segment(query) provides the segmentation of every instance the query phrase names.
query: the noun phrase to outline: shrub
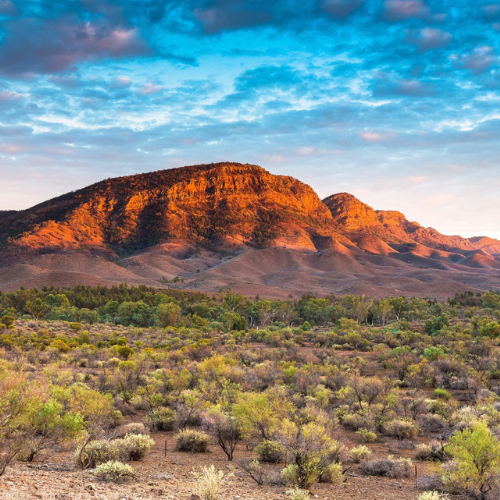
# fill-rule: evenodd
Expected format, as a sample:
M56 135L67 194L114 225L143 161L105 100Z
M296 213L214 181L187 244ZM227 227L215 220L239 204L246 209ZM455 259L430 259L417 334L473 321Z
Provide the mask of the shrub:
M308 500L310 499L310 495L308 491L300 489L297 487L294 488L286 491L286 494L290 496L292 500Z
M176 413L173 409L166 407L161 407L153 410L148 414L149 419L152 430L164 431L168 431L173 430L176 419Z
M401 440L402 439L413 439L417 437L419 432L419 428L413 420L409 419L394 419L384 425L384 429L386 434Z
M362 428L358 430L357 429L356 434L360 436L362 442L365 443L372 443L376 441L377 439L377 434L366 429L366 428Z
M423 493L418 496L418 500L446 500L447 497L443 496L439 493L435 491L428 491Z
M354 430L358 430L362 428L366 428L367 424L369 425L372 423L366 418L368 417L355 413L348 413L343 416L342 421L343 425Z
M194 471L193 469L192 473L196 480L197 484L197 492L202 500L220 500L220 490L225 481L226 477L222 471L216 471L214 464L209 467L201 467L200 472Z
M371 452L368 447L364 446L365 445L360 445L350 450L350 454L351 458L354 463L359 463L363 461L365 459L369 458L371 454Z
M128 434L140 434L149 435L149 432L144 424L138 422L136 423L131 423L123 425L116 429L115 436L118 438L124 437Z
M454 489L465 490L475 498L479 500L485 500L490 491L497 491L500 486L500 443L490 430L485 422L478 422L474 426L455 433L444 450L452 457L452 462L443 469L443 480L446 485Z
M118 461L108 461L97 466L94 470L93 474L99 479L104 480L117 481L126 479L133 476L133 470L131 466L122 463Z
M448 425L446 419L442 416L438 414L431 414L423 416L421 420L420 425L423 431L428 432L440 432L444 430Z
M289 484L295 484L302 488L308 488L318 480L325 469L333 462L339 461L339 456L343 448L343 444L329 436L331 430L327 425L324 414L315 414L315 420L305 423L292 421L285 419L278 434L278 438L287 451L287 455L292 457L294 469L288 467L283 470L284 478ZM295 480L292 479L295 474Z
M412 466L411 460L402 458L396 459L390 456L386 459L381 459L363 462L361 465L361 472L366 475L390 477L391 478L396 478L409 477L411 472Z
M298 466L295 464L290 464L281 470L281 477L285 485L296 485L297 483L298 470Z
M80 466L85 469L90 468L94 468L98 465L108 462L115 461L120 457L120 448L118 442L119 440L110 441L104 440L94 440L96 441L91 441L82 449L82 447L77 448L75 455L75 459Z
M284 447L278 442L270 440L261 441L256 447L255 451L260 457L261 461L271 463L279 463L283 461L285 456L286 451Z
M445 451L443 446L439 443L435 442L427 444L423 443L417 446L417 452L415 458L424 461L431 461L438 462L442 461L445 455Z
M447 391L443 389L438 388L436 389L435 389L433 394L435 399L441 399L447 401L450 399L451 399L451 394Z
M210 438L206 433L193 429L183 429L176 434L175 437L176 444L175 445L175 450L179 451L195 453L203 453L207 451Z
M125 460L136 461L142 459L144 456L155 443L153 439L146 435L142 434L127 434L124 438L119 440L120 455Z
M329 483L335 485L341 484L343 480L343 468L341 463L332 463L323 469L320 476L319 480L323 483Z
M238 464L242 470L246 472L258 485L263 485L265 482L265 475L264 470L258 460L253 460L249 461L239 460Z

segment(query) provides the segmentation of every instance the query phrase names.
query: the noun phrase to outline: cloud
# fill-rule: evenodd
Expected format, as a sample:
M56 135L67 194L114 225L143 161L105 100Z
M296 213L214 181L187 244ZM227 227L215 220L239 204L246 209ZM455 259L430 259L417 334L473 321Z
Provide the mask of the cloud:
M337 19L343 19L347 17L360 8L363 4L365 0L324 0L322 3L322 9L333 17Z
M8 76L31 76L37 73L58 73L74 66L77 62L98 60L106 58L113 58L120 59L140 55L145 55L149 51L144 41L136 29L117 28L101 22L76 23L68 19L52 20L21 19L6 23L7 33L0 51L0 72Z
M373 87L373 96L378 97L403 96L410 97L427 97L435 95L435 89L427 83L414 79L398 79L387 75L383 73L379 73L376 77Z
M405 20L411 18L420 18L420 19L428 17L429 11L427 5L420 0L385 0L385 6L384 17L387 21L394 22Z
M0 15L12 16L17 14L18 12L17 6L12 2L8 0L0 0Z
M140 90L139 93L143 95L148 95L155 94L163 90L163 87L161 86L150 83L146 83Z
M474 49L471 53L454 58L458 61L458 66L468 69L473 75L478 75L487 71L498 59L492 47L488 46L482 46Z
M439 29L427 27L416 33L410 33L407 38L409 42L418 46L421 51L425 51L435 49L437 49L448 46L453 37L451 33L445 32Z
M243 0L219 0L212 6L208 8L195 8L193 12L196 18L202 23L204 31L209 34L217 33L224 30L232 30L250 27L267 23L271 20L271 13L264 10L248 8L247 2Z

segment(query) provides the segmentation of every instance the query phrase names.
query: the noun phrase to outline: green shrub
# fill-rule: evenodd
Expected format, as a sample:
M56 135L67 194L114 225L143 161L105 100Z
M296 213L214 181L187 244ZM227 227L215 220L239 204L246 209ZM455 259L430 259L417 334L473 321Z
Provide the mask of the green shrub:
M120 456L125 460L136 461L142 459L149 450L155 443L153 439L146 435L142 434L127 434L124 438L117 440L119 442Z
M308 500L310 499L310 495L308 491L296 487L294 488L286 491L286 494L290 496L292 500Z
M278 442L270 440L261 441L256 447L255 451L260 457L261 461L271 463L279 463L284 460L286 451L284 447Z
M427 444L423 443L417 446L417 450L415 458L423 461L427 461L438 462L442 461L445 455L445 451L443 446L439 443L436 442Z
M455 433L450 439L448 444L445 448L446 453L451 456L452 461L443 468L443 482L453 490L462 490L479 500L485 500L492 489L497 495L500 488L500 444L485 422L477 422L474 426Z
M133 470L131 466L122 463L118 461L109 461L99 465L95 468L93 473L95 477L102 480L117 481L123 480L129 478L133 476Z
M394 459L391 455L386 459L381 459L363 462L360 469L363 474L368 475L395 478L409 477L413 467L411 460L402 458Z
M435 491L428 491L419 495L417 500L446 500L448 497L441 495L439 492Z
M360 463L365 459L369 458L371 454L371 452L368 447L364 446L365 445L360 445L350 450L350 454L351 458L354 463Z
M161 407L153 410L148 414L152 430L165 431L169 431L173 429L175 423L176 417L176 413L173 409L166 407Z
M179 451L195 453L203 453L207 451L210 439L209 435L203 432L193 429L184 429L175 434L175 450Z
M295 464L290 464L281 470L281 477L285 485L296 485L298 480L298 466Z
M452 397L450 393L447 391L443 389L438 388L436 389L435 389L433 394L434 396L434 398L443 400L448 401Z
M120 448L117 441L119 440L110 441L106 440L95 440L90 442L82 449L82 447L77 448L75 455L75 459L80 466L85 469L90 468L94 468L98 465L108 462L118 460L120 457Z
M356 431L356 434L360 436L362 442L365 443L372 443L376 441L377 439L377 434L374 432L370 431L365 428L361 428Z
M329 483L334 485L338 485L342 483L343 479L343 467L341 463L333 463L323 468L320 476L319 481L323 483Z
M216 471L214 464L209 467L201 467L199 472L193 470L192 473L195 478L197 486L197 492L202 500L219 500L221 497L220 492L221 488L225 481L226 477L222 471Z
M413 420L409 419L394 419L385 424L384 427L385 433L390 436L394 437L400 440L403 439L414 439L418 436L419 428Z

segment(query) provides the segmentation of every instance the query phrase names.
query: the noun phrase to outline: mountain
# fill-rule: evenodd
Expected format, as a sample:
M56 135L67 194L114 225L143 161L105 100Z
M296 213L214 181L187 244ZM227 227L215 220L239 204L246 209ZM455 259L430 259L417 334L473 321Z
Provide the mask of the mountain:
M106 180L48 201L23 211L0 211L0 290L49 285L68 286L79 283L109 285L123 282L153 286L173 286L211 291L230 287L242 293L283 297L305 293L365 293L369 295L447 295L458 291L500 288L500 241L485 237L467 238L445 235L407 220L403 214L393 211L376 211L348 193L335 194L321 201L311 187L291 177L273 175L258 166L232 162L192 166ZM176 284L168 283L177 277Z

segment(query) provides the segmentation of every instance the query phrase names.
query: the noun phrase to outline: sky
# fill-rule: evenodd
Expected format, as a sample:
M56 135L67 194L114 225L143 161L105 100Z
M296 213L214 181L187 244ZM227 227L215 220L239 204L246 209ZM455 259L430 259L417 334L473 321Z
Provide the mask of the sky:
M105 178L202 163L225 161L258 164L275 174L291 175L311 185L322 198L337 192L349 192L376 209L398 209L410 219L448 234L500 236L500 0L0 0L0 209L22 209Z

